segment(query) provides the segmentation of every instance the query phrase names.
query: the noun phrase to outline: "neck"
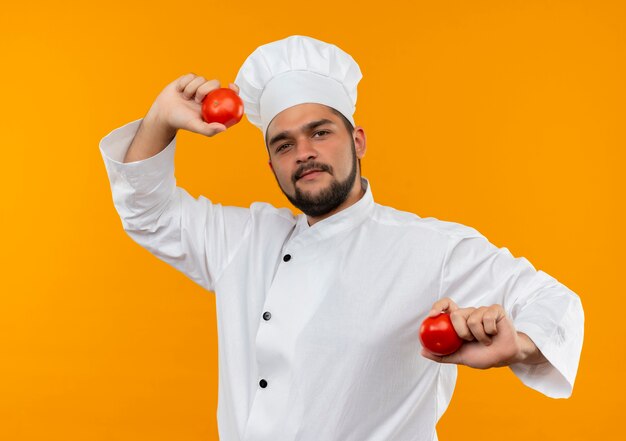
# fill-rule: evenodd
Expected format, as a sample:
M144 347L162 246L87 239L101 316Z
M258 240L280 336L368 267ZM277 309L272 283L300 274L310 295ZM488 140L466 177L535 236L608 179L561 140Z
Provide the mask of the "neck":
M345 201L333 210L323 215L316 217L306 215L309 226L313 226L314 224L331 216L338 213L343 210L349 207L361 199L365 193L365 189L363 188L360 176L357 176L357 181Z

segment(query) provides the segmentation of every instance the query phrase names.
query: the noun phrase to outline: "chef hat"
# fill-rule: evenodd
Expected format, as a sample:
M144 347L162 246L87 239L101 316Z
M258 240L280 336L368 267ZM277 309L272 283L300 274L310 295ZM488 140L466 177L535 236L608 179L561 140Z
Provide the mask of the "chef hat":
M297 104L308 103L319 103L334 108L342 114L354 125L353 115L357 97L357 85L362 76L359 66L351 56L336 46L307 36L294 35L289 37L260 46L245 60L238 73L235 82L240 89L239 94L244 103L244 110L249 121L261 130L265 139L267 128L274 117L282 111Z

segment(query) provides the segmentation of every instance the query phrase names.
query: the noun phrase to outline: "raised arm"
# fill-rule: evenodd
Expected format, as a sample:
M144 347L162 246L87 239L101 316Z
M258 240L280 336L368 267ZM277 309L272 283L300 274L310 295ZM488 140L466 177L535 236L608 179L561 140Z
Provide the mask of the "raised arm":
M211 137L226 130L224 125L217 123L208 124L202 120L201 111L202 101L208 92L220 86L217 80L206 81L203 77L192 74L187 74L170 83L159 95L144 118L132 122L111 132L101 140L100 147L110 182L114 204L127 234L136 242L160 259L170 264L207 289L213 291L215 282L243 239L250 219L249 209L214 204L204 197L194 198L176 184L174 173L174 157L177 130L183 129ZM230 87L238 93L238 87L231 82Z

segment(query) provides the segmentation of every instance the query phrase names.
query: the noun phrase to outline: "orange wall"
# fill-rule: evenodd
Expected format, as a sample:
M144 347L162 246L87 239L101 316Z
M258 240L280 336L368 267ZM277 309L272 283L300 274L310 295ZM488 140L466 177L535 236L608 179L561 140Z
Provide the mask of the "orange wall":
M623 309L624 217L626 7L623 1L415 1L362 4L328 1L152 2L115 1L92 5L60 1L3 3L0 19L2 160L0 166L2 252L2 287L0 297L0 439L15 441L143 441L216 439L217 371L216 325L213 293L208 293L128 239L116 214L97 142L110 131L144 115L162 87L187 72L232 82L242 62L257 46L295 33L335 43L355 58L363 71L355 119L366 131L369 150L362 164L378 203L475 227L493 243L525 258L581 295L586 315L586 338L573 397L554 401L522 385L508 369L477 371L461 368L456 393L438 428L441 441L498 439L515 440L611 440L623 435L625 353L620 315ZM181 131L176 161L178 183L196 196L202 194L219 203L246 206L256 200L287 206L267 165L260 131L245 121L213 139Z

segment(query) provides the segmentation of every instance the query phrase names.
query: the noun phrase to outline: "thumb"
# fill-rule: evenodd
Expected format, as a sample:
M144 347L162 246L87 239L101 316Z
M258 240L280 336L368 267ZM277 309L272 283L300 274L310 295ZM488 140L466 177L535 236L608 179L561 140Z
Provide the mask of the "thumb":
M428 317L434 317L442 313L451 313L459 308L453 300L447 297L444 297L433 304L433 305L427 316Z

